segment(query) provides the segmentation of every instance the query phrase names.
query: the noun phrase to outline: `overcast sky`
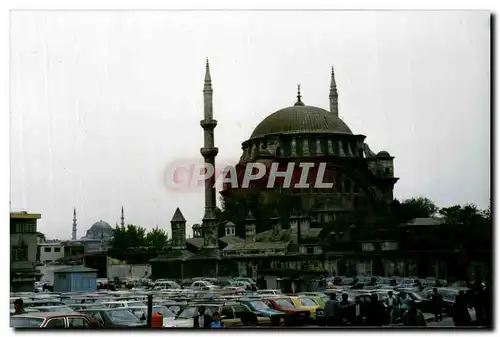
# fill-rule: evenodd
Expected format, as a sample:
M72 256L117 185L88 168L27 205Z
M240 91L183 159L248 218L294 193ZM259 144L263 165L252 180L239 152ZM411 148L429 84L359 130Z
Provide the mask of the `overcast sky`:
M170 231L170 220L176 207L180 207L190 225L201 222L204 202L202 190L178 192L166 189L164 181L165 167L178 160L198 160L204 134L198 122L203 118L202 94L205 58L210 59L214 92L214 116L219 123L214 133L219 163L236 163L241 154L241 144L261 120L273 112L295 103L296 85L300 82L304 103L327 109L331 65L335 66L339 98L339 115L355 133L367 135L366 141L374 152L386 150L395 157L395 173L400 179L395 188L395 197L401 199L424 195L442 206L472 202L485 209L490 199L490 31L488 12L395 12L183 12L111 11L39 12L13 12L11 16L11 208L42 213L38 228L49 238L70 239L73 207L78 211L78 238L96 221L119 222L121 205L125 207L126 222L152 228L157 225Z

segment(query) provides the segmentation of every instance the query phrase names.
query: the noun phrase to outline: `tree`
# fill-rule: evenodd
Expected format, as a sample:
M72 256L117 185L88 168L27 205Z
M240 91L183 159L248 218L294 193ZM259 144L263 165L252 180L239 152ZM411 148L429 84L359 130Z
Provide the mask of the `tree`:
M432 217L436 215L439 209L434 202L427 198L423 197L416 198L412 198L405 200L400 204L399 211L399 216L401 221L404 222L410 221L416 218Z
M163 230L164 229L159 229L158 226L149 232L148 232L146 236L146 245L149 247L154 247L159 250L163 249L167 244L168 237L168 233Z
M122 250L128 249L128 245L126 239L126 234L127 228L123 225L120 226L116 225L114 230L113 231L113 238L111 242L111 247L115 249Z
M134 247L139 247L144 246L146 242L145 237L145 229L139 226L131 224L126 225L128 226L116 226L113 232L113 239L111 242L111 247L115 249L121 250L125 250Z
M493 233L492 226L491 215L488 210L484 211L479 210L474 204L468 204L463 206L457 205L441 209L440 213L443 217L444 222L441 228L441 236L444 244L451 248L459 249L465 252L472 252L483 249L487 250L492 248L493 243L492 238Z

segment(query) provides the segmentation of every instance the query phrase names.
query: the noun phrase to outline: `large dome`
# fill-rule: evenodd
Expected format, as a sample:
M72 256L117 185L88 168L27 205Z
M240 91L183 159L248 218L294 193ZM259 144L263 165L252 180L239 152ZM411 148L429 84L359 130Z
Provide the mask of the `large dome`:
M330 112L324 109L312 106L300 105L295 105L277 111L264 119L253 131L251 138L256 138L268 135L277 134L291 134L314 133L352 134L352 132L346 124L341 119Z
M91 226L90 230L96 231L105 230L103 231L112 230L112 227L106 222L101 220L95 223Z

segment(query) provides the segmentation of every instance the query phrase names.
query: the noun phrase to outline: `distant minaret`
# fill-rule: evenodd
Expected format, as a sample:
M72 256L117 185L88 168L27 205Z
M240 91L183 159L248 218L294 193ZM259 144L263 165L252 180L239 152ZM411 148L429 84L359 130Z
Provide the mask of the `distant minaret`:
M124 226L125 225L124 218L125 220L124 215L124 209L122 205L121 212L121 226Z
M218 153L218 149L214 145L214 130L217 125L217 121L213 119L213 92L210 73L209 63L207 58L203 92L204 98L204 119L199 122L204 131L204 146L200 151L204 159L205 164L215 167L215 158ZM217 248L218 244L217 241L216 215L215 217L216 203L215 175L213 175L205 180L205 212L202 221L202 225L204 240L204 248Z
M338 95L336 83L335 79L335 75L333 65L332 67L331 76L330 95L329 93L330 105L330 111L336 116L338 116Z
M76 208L74 208L73 220L72 229L72 240L76 240L77 238L77 223L76 212Z

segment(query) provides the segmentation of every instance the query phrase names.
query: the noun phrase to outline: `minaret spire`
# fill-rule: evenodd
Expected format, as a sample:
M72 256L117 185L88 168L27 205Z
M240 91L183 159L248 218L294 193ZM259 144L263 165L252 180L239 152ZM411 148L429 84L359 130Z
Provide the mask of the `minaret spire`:
M301 100L301 95L300 88L300 84L298 84L297 87L297 102L293 105L298 106L304 106L304 104Z
M337 87L335 79L334 67L332 65L331 73L331 77L330 92L329 96L330 104L330 112L336 116L338 116L338 96Z
M122 205L121 210L121 226L124 226L125 225L124 218L125 220L124 215L124 209Z
M217 125L217 121L213 117L213 93L210 70L208 58L206 62L204 85L203 91L204 99L204 119L199 122L204 131L204 147L199 150L204 158L205 165L215 167L215 158L218 153L218 149L214 144L214 130ZM218 248L217 237L217 232L216 223L217 219L215 215L216 205L215 174L205 179L205 211L202 225L204 240L204 248Z
M211 79L210 70L209 61L207 57L206 61L205 78L205 86L207 86L207 84L210 88L211 90Z
M76 208L74 208L73 216L72 233L72 240L76 240L77 232L77 223L76 212Z

